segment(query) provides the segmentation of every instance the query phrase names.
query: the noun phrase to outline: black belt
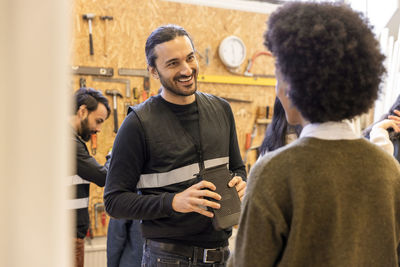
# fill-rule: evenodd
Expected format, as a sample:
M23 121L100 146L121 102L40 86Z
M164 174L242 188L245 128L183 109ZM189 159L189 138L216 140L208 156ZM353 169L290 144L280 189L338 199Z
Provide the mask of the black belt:
M193 262L211 263L225 263L229 256L229 249L227 246L218 248L207 249L193 246L188 246L180 244L166 243L159 242L150 240L146 240L146 245L148 245L151 249L156 250L168 252L182 256L186 257L193 260Z

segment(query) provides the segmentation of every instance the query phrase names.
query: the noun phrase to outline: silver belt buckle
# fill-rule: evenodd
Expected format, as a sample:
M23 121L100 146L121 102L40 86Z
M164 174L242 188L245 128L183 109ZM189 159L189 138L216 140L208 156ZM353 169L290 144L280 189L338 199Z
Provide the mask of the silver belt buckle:
M217 249L204 249L203 256L203 263L213 263L216 261L211 261L207 260L208 251L217 251Z

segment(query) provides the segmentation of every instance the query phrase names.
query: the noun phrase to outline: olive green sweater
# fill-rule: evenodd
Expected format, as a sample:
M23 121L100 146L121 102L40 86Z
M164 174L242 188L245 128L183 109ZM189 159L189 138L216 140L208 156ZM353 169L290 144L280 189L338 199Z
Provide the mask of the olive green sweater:
M287 146L266 155L253 167L249 177L236 242L236 248L227 266L243 267L271 266L288 267L386 267L397 266L397 248L400 242L400 168L396 160L383 150L363 139L349 140L326 140L304 137Z

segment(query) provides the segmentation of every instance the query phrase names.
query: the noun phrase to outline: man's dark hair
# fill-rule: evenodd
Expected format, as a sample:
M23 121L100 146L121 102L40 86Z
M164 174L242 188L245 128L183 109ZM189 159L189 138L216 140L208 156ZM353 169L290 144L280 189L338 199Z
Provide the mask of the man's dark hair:
M78 111L80 106L85 105L86 105L87 108L89 112L95 111L97 108L99 103L103 103L107 110L107 118L108 118L111 112L111 110L109 106L108 99L99 91L92 88L88 88L84 87L79 89L74 93L75 107L75 113Z
M268 22L268 29L264 35L264 43L276 58L276 63L284 78L290 84L288 94L295 107L299 110L303 117L313 123L329 121L339 121L352 118L367 111L377 98L382 77L385 72L383 62L385 57L381 54L378 43L367 20L345 5L328 3L304 3L297 2L284 5L271 15Z
M274 105L272 121L268 126L263 140L259 150L261 156L268 152L273 151L277 149L286 145L287 134L293 132L299 137L302 129L300 125L293 126L288 124L285 113L285 111L278 97L276 97Z
M190 36L185 29L177 25L171 24L161 26L156 29L151 33L146 42L145 50L147 62L148 66L155 67L155 62L157 58L154 49L156 45L173 40L178 36L187 36L189 39L194 50L193 42Z

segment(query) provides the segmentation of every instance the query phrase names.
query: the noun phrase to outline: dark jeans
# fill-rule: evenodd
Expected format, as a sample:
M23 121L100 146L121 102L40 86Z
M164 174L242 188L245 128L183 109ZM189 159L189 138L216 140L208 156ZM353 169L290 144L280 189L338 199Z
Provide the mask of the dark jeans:
M152 250L151 247L146 244L145 243L144 248L142 262L142 267L190 267L194 266L199 267L225 267L227 263L202 263L200 259L200 261L195 261L192 259L182 256L163 251L156 250Z
M140 225L140 221L136 220L132 220L116 219L111 218L109 222L108 232L107 239L107 267L139 267L141 263L143 247L143 239L141 235Z

